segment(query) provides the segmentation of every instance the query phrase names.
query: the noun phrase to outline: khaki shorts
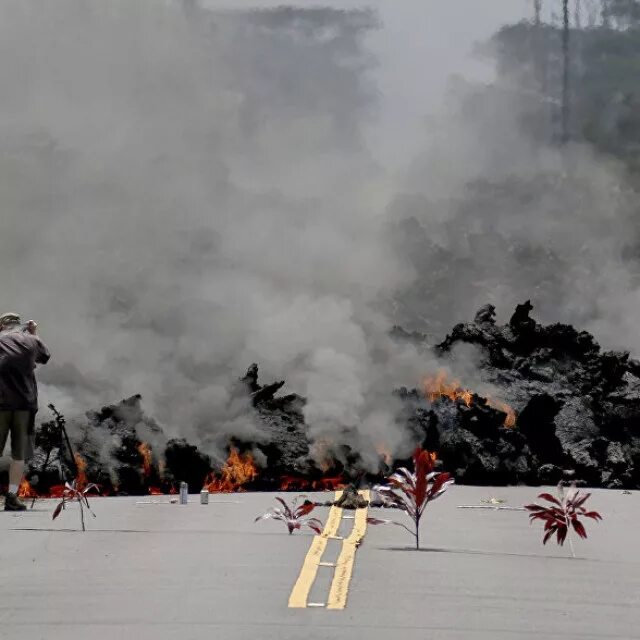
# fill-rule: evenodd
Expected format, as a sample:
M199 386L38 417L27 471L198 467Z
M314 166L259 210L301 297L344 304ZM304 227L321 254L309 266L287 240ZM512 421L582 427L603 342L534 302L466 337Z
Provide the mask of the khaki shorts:
M4 454L4 450L9 433L11 433L11 456L13 460L26 460L29 454L30 448L30 437L31 415L31 411L12 411L0 410L0 455Z

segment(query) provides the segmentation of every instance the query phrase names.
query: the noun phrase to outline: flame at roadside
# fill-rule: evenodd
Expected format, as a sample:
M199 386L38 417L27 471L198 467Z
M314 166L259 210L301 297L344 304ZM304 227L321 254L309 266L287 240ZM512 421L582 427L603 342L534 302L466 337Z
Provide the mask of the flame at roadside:
M38 497L38 495L36 491L30 484L26 479L23 479L19 486L18 493L18 498L26 499Z
M243 487L257 478L258 472L253 456L249 453L240 454L236 448L232 447L226 462L222 467L219 477L214 473L209 474L205 480L203 488L208 490L211 493L228 493L232 492L243 491Z
M86 474L87 464L83 457L79 454L75 452L74 458L77 468L77 474L75 480L76 482L76 486L80 491L84 489L88 483L87 475Z
M143 475L146 479L150 476L153 468L153 457L151 447L146 442L142 442L138 445L137 449L142 459L142 469Z
M26 479L23 479L19 486L18 493L18 497L23 499L42 498L61 498L65 487L64 483L50 486L47 492L42 494L37 491ZM84 489L88 483L86 472L87 464L83 457L79 454L75 452L74 459L77 467L76 484L79 490Z

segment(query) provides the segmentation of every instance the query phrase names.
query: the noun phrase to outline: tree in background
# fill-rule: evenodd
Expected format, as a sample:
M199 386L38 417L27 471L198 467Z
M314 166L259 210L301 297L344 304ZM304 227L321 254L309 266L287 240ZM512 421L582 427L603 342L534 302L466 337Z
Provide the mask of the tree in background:
M534 22L505 26L492 39L500 79L532 95L530 105L523 114L524 123L535 137L562 139L568 137L593 144L598 149L622 159L633 173L640 172L640 27L640 0L602 0L599 6L600 16L597 20L593 1L584 5L562 0L562 19L559 24L548 24L539 19L541 6L539 2L534 3ZM565 24L571 8L575 10L573 24L565 31ZM589 12L586 26L582 27L581 8ZM565 54L571 41L565 75Z

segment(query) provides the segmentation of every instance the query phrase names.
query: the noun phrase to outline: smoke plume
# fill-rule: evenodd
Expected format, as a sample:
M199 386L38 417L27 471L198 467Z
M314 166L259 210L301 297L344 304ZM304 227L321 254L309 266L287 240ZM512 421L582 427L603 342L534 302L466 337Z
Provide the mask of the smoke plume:
M381 387L374 349L385 348L388 325L375 306L412 275L385 240L385 202L376 199L380 171L365 148L361 131L375 96L367 71L372 62L360 43L365 32L376 27L375 15L367 11L283 9L214 14L187 3L62 1L58 3L12 2L2 5L0 81L5 96L0 113L1 160L0 187L6 220L0 240L3 305L38 319L54 359L41 373L42 403L52 401L71 414L136 393L143 394L146 409L170 432L200 441L213 432L250 435L255 429L247 403L233 397L233 384L254 360L269 377L287 379L290 389L309 397L306 413L312 433L360 425L371 411L391 424L393 411L380 412L374 400Z
M422 152L407 160L408 172L398 177L380 167L368 148L364 131L375 123L377 100L366 36L381 26L375 11L290 8L213 13L192 2L61 0L55 3L10 0L2 4L0 27L0 196L5 224L0 235L1 305L37 319L54 358L41 373L42 404L52 401L72 416L137 392L168 434L211 443L215 433L260 437L247 403L233 395L235 381L255 361L269 379L287 379L287 389L308 397L305 416L314 437L322 438L343 428L353 429L367 442L381 441L401 450L404 440L390 393L398 385L414 386L434 362L390 340L388 330L395 321L439 339L453 321L468 320L479 305L492 301L502 313L530 297L541 321L578 321L611 345L640 348L634 318L639 296L625 251L632 239L633 212L618 168L578 146L565 151L531 141L520 121L528 100L496 86L452 85L443 115L424 120ZM473 377L472 358L462 358L466 378Z

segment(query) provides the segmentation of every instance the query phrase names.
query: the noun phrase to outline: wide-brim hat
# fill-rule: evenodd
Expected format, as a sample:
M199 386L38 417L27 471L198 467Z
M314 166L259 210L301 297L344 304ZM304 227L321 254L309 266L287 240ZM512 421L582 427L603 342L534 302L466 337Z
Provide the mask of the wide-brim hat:
M0 326L11 324L20 324L21 320L19 314L15 313L5 313L0 316Z

